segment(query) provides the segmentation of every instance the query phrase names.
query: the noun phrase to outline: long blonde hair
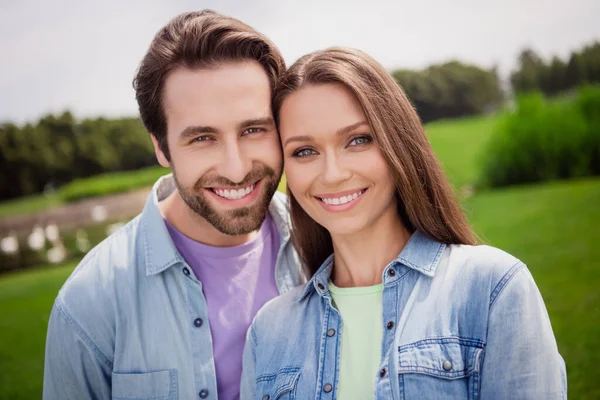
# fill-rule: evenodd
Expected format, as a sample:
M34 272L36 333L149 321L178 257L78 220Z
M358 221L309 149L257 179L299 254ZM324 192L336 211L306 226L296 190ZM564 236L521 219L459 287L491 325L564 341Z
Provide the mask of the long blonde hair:
M276 87L273 105L276 120L279 121L279 112L282 104L288 95L306 85L337 83L342 84L352 92L360 104L394 179L399 213L405 226L412 232L419 230L434 239L449 244L476 244L476 240L435 155L428 141L422 124L414 108L402 89L382 66L364 52L343 48L331 48L303 56L285 72ZM329 232L306 213L289 190L292 226L292 240L300 256L307 274L311 277L334 250Z

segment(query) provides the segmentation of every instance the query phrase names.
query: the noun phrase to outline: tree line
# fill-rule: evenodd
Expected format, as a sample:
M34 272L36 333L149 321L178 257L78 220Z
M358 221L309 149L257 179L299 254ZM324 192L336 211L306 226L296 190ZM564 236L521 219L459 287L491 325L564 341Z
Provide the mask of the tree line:
M138 118L107 119L103 118L87 119L76 121L71 113L66 112L58 116L49 115L42 118L36 123L20 126L10 123L0 124L0 199L8 199L38 193L55 188L72 180L107 172L131 170L156 164L152 145L147 132Z
M595 42L577 51L572 51L567 61L557 56L552 57L550 61L545 60L534 51L530 49L522 51L518 60L518 68L512 72L510 79L512 88L515 93L522 93L540 91L549 97L581 85L593 83L600 83L600 42Z

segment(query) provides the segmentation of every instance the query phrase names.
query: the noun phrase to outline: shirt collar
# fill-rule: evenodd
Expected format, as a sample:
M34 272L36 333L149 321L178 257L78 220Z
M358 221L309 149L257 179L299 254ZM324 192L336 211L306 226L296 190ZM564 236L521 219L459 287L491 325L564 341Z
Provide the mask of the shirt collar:
M177 189L172 174L160 178L154 185L142 212L140 224L145 255L147 276L158 274L176 264L184 261L182 257L177 250L166 227L157 204ZM287 203L287 196L277 191L269 205L269 211L279 232L282 245L290 240L290 218Z
M383 271L385 275L388 269L393 268L397 268L399 264L415 270L429 277L433 277L438 266L444 249L446 245L435 240L427 236L420 231L415 231L411 236L401 252ZM298 298L299 303L310 293L315 290L319 295L324 295L328 290L328 284L333 268L334 255L332 254L326 259L318 270L304 287Z

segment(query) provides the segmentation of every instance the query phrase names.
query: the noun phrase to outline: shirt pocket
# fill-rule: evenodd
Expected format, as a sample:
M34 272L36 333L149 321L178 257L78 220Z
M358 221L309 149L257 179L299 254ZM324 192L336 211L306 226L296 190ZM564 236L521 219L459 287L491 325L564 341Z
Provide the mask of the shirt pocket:
M289 400L296 399L296 391L301 372L299 367L283 367L275 374L264 374L257 377L257 399L262 400Z
M484 346L482 341L455 337L445 337L426 339L398 347L398 374L401 399L467 399L471 400L478 399L480 366L480 359Z
M178 392L177 369L170 369L168 370L161 370L152 372L134 373L122 373L112 372L112 400L178 400Z

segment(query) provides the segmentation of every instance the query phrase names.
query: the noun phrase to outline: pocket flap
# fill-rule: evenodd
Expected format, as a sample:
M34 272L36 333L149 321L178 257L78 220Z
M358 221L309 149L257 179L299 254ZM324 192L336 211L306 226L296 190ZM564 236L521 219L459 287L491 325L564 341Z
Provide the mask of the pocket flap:
M262 375L257 378L257 384L262 396L268 395L271 399L275 400L286 393L295 391L296 386L298 382L301 373L299 367L286 367L281 369L275 374L266 374Z
M483 349L483 342L476 340L453 337L448 337L444 338L431 338L398 347L399 353L398 373L421 373L449 379L458 379L471 375L477 366L477 361Z
M138 399L169 400L177 398L177 371L173 369L150 372L138 373L128 373L112 372L112 395L113 399Z

